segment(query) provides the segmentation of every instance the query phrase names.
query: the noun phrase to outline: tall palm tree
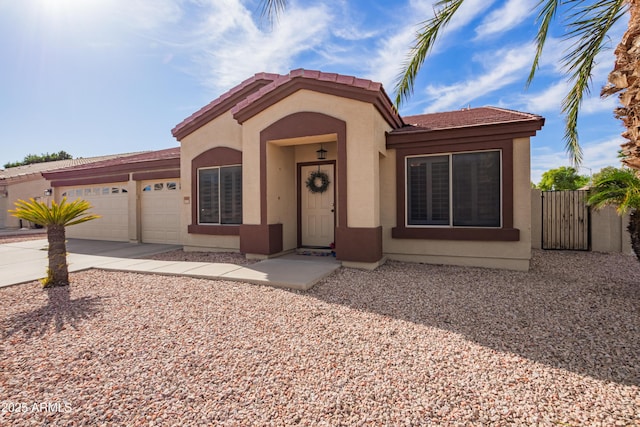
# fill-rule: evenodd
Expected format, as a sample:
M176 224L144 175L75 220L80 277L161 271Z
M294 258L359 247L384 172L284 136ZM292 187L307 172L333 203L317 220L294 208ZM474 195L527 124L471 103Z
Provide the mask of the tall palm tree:
M640 5L638 0L629 0L630 18L629 25L615 52L616 58L614 69L609 76L609 83L600 93L605 96L620 92L619 99L622 106L615 111L617 117L622 120L626 130L622 135L628 141L623 145L624 161L630 166L640 170L640 109L638 101L640 100L640 80L638 76L640 68L640 26Z
M598 209L609 205L616 206L618 214L622 216L631 210L628 228L630 235L632 247L639 261L640 261L640 179L636 170L625 168L618 168L616 169L609 169L598 176L595 180L590 190L588 202L593 208Z
M65 233L66 227L99 218L101 216L87 213L91 206L88 201L80 199L68 203L65 196L59 204L52 200L51 207L44 203L31 198L30 201L18 200L15 204L16 208L8 211L15 217L29 221L47 227L48 251L48 262L47 277L42 280L44 288L69 285Z
M591 79L596 57L603 49L608 41L607 35L615 23L630 9L631 15L629 28L616 51L616 66L610 77L610 83L602 93L603 97L619 91L623 108L615 110L629 130L622 135L628 138L627 155L637 159L640 168L640 142L638 138L640 115L637 105L640 98L638 92L639 80L634 76L640 68L638 60L640 53L634 46L640 46L638 0L539 0L537 7L537 22L539 26L535 40L537 47L526 85L532 82L538 67L551 24L559 14L567 30L567 38L574 42L573 47L561 60L572 86L561 103L566 122L564 138L567 150L576 166L580 164L582 157L577 128L578 115L584 95L590 92ZM396 86L395 104L399 106L412 95L415 81L424 61L445 28L465 0L440 0L434 4L434 16L420 23L414 45L410 50L407 60L402 67ZM287 6L287 0L263 0L263 14L271 19Z

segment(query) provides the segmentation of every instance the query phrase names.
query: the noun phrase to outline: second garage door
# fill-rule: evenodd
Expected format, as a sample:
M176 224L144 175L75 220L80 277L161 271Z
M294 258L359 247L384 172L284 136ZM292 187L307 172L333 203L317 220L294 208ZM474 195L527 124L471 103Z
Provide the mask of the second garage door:
M141 195L141 234L142 242L149 243L180 243L180 212L181 204L179 187L180 189L180 183L178 179L172 180L163 180L143 181Z
M128 241L128 216L129 212L128 205L128 194L123 185L117 184L112 185L69 187L62 189L62 195L71 201L81 198L88 201L92 207L88 212L100 215L98 219L71 226L66 229L66 237L73 238L118 241Z

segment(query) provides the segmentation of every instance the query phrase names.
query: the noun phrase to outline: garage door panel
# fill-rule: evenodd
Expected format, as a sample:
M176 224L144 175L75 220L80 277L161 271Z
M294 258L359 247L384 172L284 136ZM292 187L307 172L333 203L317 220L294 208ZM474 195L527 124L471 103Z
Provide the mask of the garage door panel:
M100 215L98 219L75 225L67 228L66 233L67 237L74 238L119 241L128 241L128 194L122 185L97 186L71 187L62 189L62 194L70 200L75 200L79 197L89 202L92 207L89 212Z
M142 241L149 243L180 243L180 201L179 180L154 180L152 181L144 181L141 186L143 190L141 196L141 227Z

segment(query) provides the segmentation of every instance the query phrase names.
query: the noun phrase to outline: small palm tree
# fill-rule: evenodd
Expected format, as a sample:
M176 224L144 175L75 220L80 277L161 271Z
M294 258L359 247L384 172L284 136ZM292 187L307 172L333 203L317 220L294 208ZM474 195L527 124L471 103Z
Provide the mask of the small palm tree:
M68 204L65 197L59 204L52 200L51 207L44 203L31 198L29 202L22 200L15 202L16 209L8 211L15 217L29 221L47 227L48 249L48 262L47 277L42 280L44 288L69 285L65 231L65 227L96 219L101 216L87 213L91 206L87 200L78 199Z
M640 262L640 180L636 171L628 168L620 168L618 169L610 169L598 176L590 189L590 194L588 200L589 205L597 209L610 205L617 206L617 212L621 216L631 211L628 229L630 235L632 247L635 254Z

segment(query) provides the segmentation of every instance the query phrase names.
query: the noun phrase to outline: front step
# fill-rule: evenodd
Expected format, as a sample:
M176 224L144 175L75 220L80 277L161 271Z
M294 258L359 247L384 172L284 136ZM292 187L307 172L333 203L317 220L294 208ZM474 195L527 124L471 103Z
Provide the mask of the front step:
M296 250L296 254L298 255L313 256L332 256L332 249L328 248L311 248L308 247L304 248L297 248Z

